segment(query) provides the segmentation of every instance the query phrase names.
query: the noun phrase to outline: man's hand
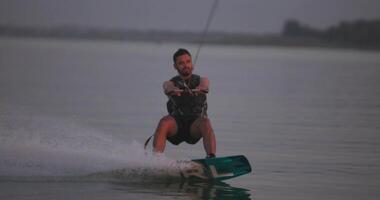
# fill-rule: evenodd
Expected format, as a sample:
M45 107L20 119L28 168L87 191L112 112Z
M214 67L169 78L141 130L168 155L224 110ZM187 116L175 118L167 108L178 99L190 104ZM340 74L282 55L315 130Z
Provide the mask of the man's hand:
M209 91L209 79L206 77L201 77L199 86L196 89L196 93L201 94L207 94Z
M182 90L181 90L177 87L176 87L172 81L165 81L163 85L164 92L166 95L173 96L181 96L181 94Z

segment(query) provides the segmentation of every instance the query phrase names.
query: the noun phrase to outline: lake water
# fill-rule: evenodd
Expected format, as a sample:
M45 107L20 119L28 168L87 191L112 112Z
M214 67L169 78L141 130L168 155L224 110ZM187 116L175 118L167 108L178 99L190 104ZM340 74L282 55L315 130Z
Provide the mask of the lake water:
M171 57L176 48L185 47L195 54L197 46L189 44L32 39L0 38L0 199L94 199L292 199L379 199L380 192L380 53L367 51L209 45L203 47L194 72L210 78L211 88L208 98L209 113L217 138L217 156L244 154L254 167L251 174L221 183L198 183L182 181L176 173L177 168L171 164L174 160L201 158L205 156L202 144L174 146L168 143L164 158L156 158L143 150L142 143L153 133L159 119L166 114L165 104L167 100L161 89L163 82L177 74L172 65ZM119 176L109 172L118 169L125 169L124 174Z

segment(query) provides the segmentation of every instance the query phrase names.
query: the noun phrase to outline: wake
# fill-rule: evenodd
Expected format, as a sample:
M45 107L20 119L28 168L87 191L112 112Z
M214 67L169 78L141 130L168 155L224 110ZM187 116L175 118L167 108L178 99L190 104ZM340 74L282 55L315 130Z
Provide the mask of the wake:
M83 127L75 123L63 120L59 120L38 116L28 117L0 116L0 177L85 177L100 178L117 177L121 178L136 177L149 177L162 176L179 177L181 168L186 168L188 164L183 162L179 163L176 160L168 158L163 155L154 155L149 151L144 150L143 145L135 141L129 142L115 138L87 127Z

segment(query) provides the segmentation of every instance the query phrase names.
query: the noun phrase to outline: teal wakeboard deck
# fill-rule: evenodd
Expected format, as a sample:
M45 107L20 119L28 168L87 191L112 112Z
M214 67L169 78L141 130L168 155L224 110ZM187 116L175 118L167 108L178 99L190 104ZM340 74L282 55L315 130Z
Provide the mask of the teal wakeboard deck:
M219 181L234 178L251 172L251 168L250 164L248 160L245 156L241 155L235 155L237 156L215 157L216 158L199 159L191 160L194 164L192 168L181 172L182 176L186 178L195 178L207 180L217 180Z

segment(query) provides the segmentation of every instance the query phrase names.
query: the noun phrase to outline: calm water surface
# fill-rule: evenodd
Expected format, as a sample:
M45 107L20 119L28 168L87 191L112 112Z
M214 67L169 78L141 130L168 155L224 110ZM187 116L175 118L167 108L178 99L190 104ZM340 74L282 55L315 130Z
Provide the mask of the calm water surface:
M171 56L177 48L184 47L195 53L197 46L186 44L41 40L0 38L0 199L223 199L378 199L380 192L380 53L363 51L265 47L205 46L202 50L194 72L209 77L211 84L211 91L209 95L209 114L216 132L218 155L245 154L253 166L252 174L221 183L206 183L188 182L165 174L158 177L138 171L144 168L173 171L172 167L145 157L141 147L145 139L152 134L160 117L166 114L165 106L166 98L162 93L161 83L176 74L172 66ZM188 159L204 157L203 147L201 143L193 146L184 144L179 146L167 145L166 159ZM128 168L126 177L97 176L89 178L88 173Z

